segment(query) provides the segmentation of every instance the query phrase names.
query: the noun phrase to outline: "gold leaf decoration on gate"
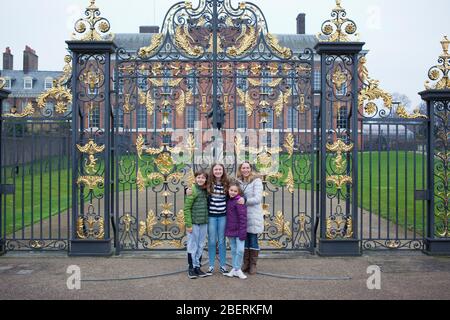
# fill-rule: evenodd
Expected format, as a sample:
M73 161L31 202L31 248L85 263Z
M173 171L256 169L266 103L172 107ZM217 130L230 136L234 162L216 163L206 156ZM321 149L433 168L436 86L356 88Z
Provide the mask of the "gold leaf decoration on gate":
M103 152L105 149L105 145L97 145L94 141L93 139L89 139L89 141L86 145L82 146L78 144L77 145L78 150L82 153L88 154L91 155L95 155L95 154Z
M99 176L80 176L77 181L77 184L80 185L84 185L90 190L94 190L96 186L97 186L102 183L103 183L103 177Z
M337 67L336 67L335 71L332 76L332 82L335 86L336 90L339 91L341 90L343 85L349 80L349 76L347 71L345 70L341 70L344 69L340 66L339 66Z
M112 41L115 36L111 33L107 33L110 29L110 24L108 20L102 17L99 8L95 4L95 0L90 0L90 5L86 8L85 13L86 18L82 18L76 21L75 26L75 33L72 34L72 38L75 40L84 41Z
M155 102L152 97L152 94L150 90L146 93L140 90L138 92L139 99L139 103L142 105L146 105L145 106L149 115L153 115L155 108Z
M344 169L345 171L346 161L342 154L344 153L348 153L352 151L354 147L354 143L346 144L343 140L339 139L337 141L332 144L328 142L326 146L327 151L332 152L337 154L336 158L334 161L336 168L341 173Z
M292 168L289 168L289 171L285 182L288 190L292 195L294 192L294 188L295 184L293 175Z
M38 107L42 109L46 107L47 102L51 101L55 101L55 111L60 114L64 113L68 111L68 105L72 103L72 95L71 91L63 86L55 80L54 83L54 87L48 90L39 96L36 100Z
M413 110L415 111L411 114L409 114L404 106L399 106L397 109L397 114L398 114L400 118L411 119L428 119L428 117L427 116L420 113L419 109Z
M282 47L279 43L279 41L275 36L271 34L266 34L266 39L267 43L272 50L277 54L283 58L285 59L289 59L291 58L293 54L292 50L286 47Z
M327 183L330 183L335 185L338 190L342 190L343 186L350 184L350 185L353 184L353 181L351 177L350 176L340 175L333 175L326 178Z
M136 182L137 188L138 186L138 191L141 192L145 190L145 182L144 178L140 169L138 167Z
M332 240L336 239L340 237L349 239L353 237L353 221L352 217L339 216L335 216L332 218L330 217L326 219L326 238Z
M346 19L347 14L345 9L341 5L341 0L336 0L336 7L332 11L331 17L335 19L326 20L322 26L322 34L318 33L317 37L319 41L328 42L344 42L357 41L359 36L356 32L357 28L355 22L347 18Z
M291 159L293 155L294 149L294 137L292 133L288 133L285 139L285 141L284 146L287 151L289 156L288 159Z
M178 26L175 31L175 42L176 46L180 48L183 52L190 56L195 57L197 58L201 56L203 52L203 50L200 46L192 45L191 44L191 40L194 44L195 40L189 35L188 24L185 24L183 28L183 26Z
M1 77L0 78L0 90L4 88L6 84L6 79Z
M157 34L152 37L150 45L147 47L143 47L138 50L138 56L141 58L147 58L151 56L155 53L156 53L159 48L164 40L164 34L162 33L158 33L160 34Z
M441 42L443 53L440 55L439 60L440 65L434 66L429 70L428 75L429 79L433 81L433 85L428 79L425 83L425 88L428 90L446 90L450 89L450 58L449 49L450 41L446 35Z
M26 106L21 113L14 112L15 110L15 108L11 108L10 113L3 114L3 117L8 118L8 117L13 118L21 118L28 117L33 115L35 111L31 102L29 102Z
M248 27L244 24L242 27L241 33L236 40L235 43L240 45L235 45L227 49L227 54L232 57L236 57L244 55L250 51L256 46L258 38L258 30L253 26Z
M372 115L376 113L377 106L373 100L379 99L383 99L383 103L384 107L391 109L393 104L393 96L379 87L379 81L369 78L369 72L366 66L367 61L366 57L361 57L359 63L358 70L359 76L363 84L363 88L360 90L358 98L358 104L359 110L364 110L365 114Z

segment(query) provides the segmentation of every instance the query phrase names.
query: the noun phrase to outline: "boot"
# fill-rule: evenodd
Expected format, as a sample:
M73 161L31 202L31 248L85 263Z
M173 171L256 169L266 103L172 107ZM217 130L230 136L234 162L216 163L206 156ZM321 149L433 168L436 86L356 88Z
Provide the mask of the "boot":
M257 263L259 252L258 250L250 250L250 269L249 274L253 275L257 273Z
M245 249L244 254L243 263L242 268L241 268L243 272L249 272L250 266L250 249Z

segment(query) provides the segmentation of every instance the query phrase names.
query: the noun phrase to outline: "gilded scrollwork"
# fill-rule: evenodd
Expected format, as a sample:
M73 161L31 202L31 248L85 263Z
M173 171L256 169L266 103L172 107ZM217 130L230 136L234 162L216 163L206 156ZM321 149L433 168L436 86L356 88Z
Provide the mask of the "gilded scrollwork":
M344 42L357 41L359 36L356 32L357 28L356 23L352 20L348 19L346 11L341 5L342 0L336 0L336 7L332 11L331 15L332 19L325 21L322 26L322 34L319 33L317 37L319 41L330 42Z
M150 45L146 47L140 48L138 51L138 56L141 58L147 58L155 54L160 47L164 40L164 34L160 33L158 34L157 34L152 37Z
M94 207L91 203L88 208L88 213L83 216L78 216L77 223L77 237L80 239L103 239L105 235L104 230L104 218L98 215L94 211Z
M430 69L428 73L429 81L428 79L425 83L425 88L428 90L450 90L450 80L449 76L450 70L450 59L449 48L450 40L445 35L444 38L441 42L443 53L440 55L439 60L440 65L435 66ZM431 84L429 80L433 81L431 82Z
M15 108L11 108L10 112L8 113L3 114L3 117L8 118L23 118L31 116L34 114L35 110L31 102L29 102L22 111L23 112L19 113L15 112Z
M101 16L100 10L96 5L94 0L90 0L90 5L87 7L85 12L86 18L82 18L78 20L75 24L75 32L72 36L74 40L87 41L110 41L114 38L113 34L109 33L111 27L109 21Z

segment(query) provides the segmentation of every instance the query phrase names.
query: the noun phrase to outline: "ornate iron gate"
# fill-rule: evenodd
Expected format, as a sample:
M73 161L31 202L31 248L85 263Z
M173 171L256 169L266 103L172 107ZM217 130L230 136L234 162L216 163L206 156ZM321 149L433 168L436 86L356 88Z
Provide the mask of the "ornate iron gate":
M312 50L294 54L290 49L282 47L274 36L269 33L264 16L256 5L242 3L236 9L227 0L202 0L196 9L188 3L175 4L167 13L161 33L153 36L149 45L136 52L128 52L123 48L117 50L115 74L116 106L115 114L116 162L116 218L118 223L116 245L117 250L164 249L181 249L185 244L183 213L184 189L193 183L194 170L209 168L215 162L224 163L229 176L234 176L238 165L245 160L250 160L264 179L264 205L266 230L261 239L264 247L274 249L313 250L315 237L313 227L315 216L314 172L317 150L314 139L314 97L312 92L314 57Z
M69 246L71 218L70 206L72 185L71 176L72 162L70 144L72 132L71 127L71 113L70 106L72 99L71 93L67 88L71 76L70 57L66 57L67 65L63 76L55 81L53 87L44 93L35 101L29 101L22 111L18 111L13 108L5 113L0 113L0 166L1 170L0 179L0 246L7 250L47 250L51 251L67 250Z

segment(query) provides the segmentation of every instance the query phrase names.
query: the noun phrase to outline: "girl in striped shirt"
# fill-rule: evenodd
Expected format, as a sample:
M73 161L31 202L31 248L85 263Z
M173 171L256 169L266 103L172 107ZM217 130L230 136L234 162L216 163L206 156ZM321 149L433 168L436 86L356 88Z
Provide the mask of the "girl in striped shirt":
M213 275L216 253L216 242L218 242L220 272L223 274L229 273L226 267L226 246L225 237L226 215L226 207L229 181L223 164L214 164L209 175L207 188L208 192L208 241L209 267L207 274Z

